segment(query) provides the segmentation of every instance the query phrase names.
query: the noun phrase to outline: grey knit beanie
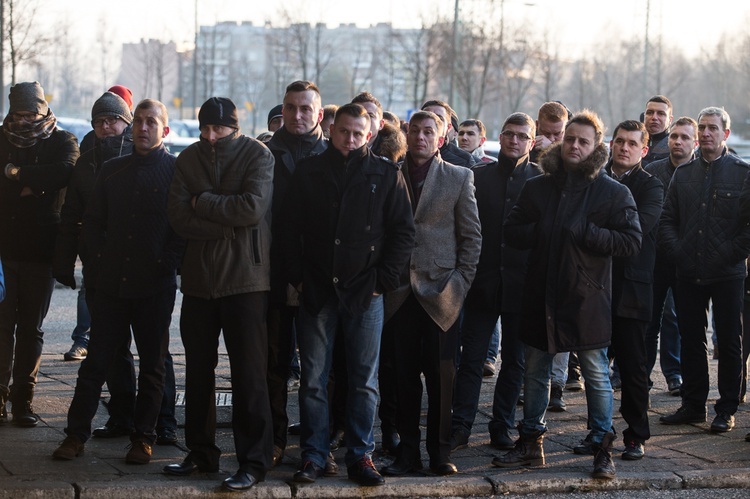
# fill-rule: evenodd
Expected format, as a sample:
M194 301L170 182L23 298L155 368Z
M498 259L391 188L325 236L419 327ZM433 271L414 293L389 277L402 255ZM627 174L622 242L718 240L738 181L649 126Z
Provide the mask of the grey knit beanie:
M35 81L33 82L22 82L15 85L10 88L9 99L10 104L9 113L22 112L35 112L40 115L47 116L49 110L43 89L39 83Z
M112 92L105 92L94 104L92 108L92 122L99 118L110 116L115 116L130 124L132 121L132 115L128 105L125 100L118 95Z

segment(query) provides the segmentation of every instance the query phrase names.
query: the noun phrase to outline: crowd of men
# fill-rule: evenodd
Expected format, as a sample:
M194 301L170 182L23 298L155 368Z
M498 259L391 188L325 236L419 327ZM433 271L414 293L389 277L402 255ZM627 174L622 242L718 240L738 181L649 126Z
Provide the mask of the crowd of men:
M117 84L95 101L91 111L92 133L81 141L59 128L37 81L11 86L10 109L2 124L0 151L6 162L0 181L0 292L0 421L30 428L39 422L32 406L43 343L42 325L56 280L74 289L80 284L86 334L76 330L66 360L82 360L62 442L52 455L59 460L75 460L90 437L130 436L127 464L149 463L154 445L176 443L174 370L167 343L180 270L182 299L180 330L186 358L185 460L164 467L165 474L181 476L218 471L221 449L216 445L215 378L220 334L229 354L233 394L232 425L238 470L221 484L228 490L249 490L284 459L288 430L287 381L298 350L300 366L300 465L292 480L304 484L339 472L331 451L344 444L348 478L363 486L381 486L386 479L422 470L420 417L424 375L428 403L426 443L429 470L440 477L458 473L450 453L467 445L476 416L482 378L499 342L501 362L494 391L489 445L505 451L491 462L501 468L544 465L545 411L566 409L561 390L578 371L585 380L589 432L573 452L593 455L593 478L614 478L613 378L622 387L624 461L642 459L650 433L647 412L658 343L669 392L683 398L678 412L660 418L663 424L706 423L709 386L706 330L710 300L714 312L719 371L713 433L732 431L737 406L745 397L747 350L742 341L750 235L750 166L727 148L731 119L723 108L707 107L696 118L674 118L670 100L658 94L646 103L643 118L618 123L607 148L603 121L589 109L572 114L560 101L543 103L536 118L515 111L502 123L498 158L485 155L486 128L479 119L460 121L448 102L431 100L401 124L367 91L342 106L324 106L319 88L307 80L287 85L282 103L268 113L268 131L258 140L241 134L236 105L226 97L211 97L199 108L200 140L175 157L163 146L170 127L164 104L146 98L133 107L132 92ZM111 393L108 424L91 431L104 382ZM378 471L372 461L378 416L384 449L395 459ZM77 257L82 261L85 286L73 277ZM137 379L130 347L134 339L139 358ZM523 415L517 423L516 405L523 398Z

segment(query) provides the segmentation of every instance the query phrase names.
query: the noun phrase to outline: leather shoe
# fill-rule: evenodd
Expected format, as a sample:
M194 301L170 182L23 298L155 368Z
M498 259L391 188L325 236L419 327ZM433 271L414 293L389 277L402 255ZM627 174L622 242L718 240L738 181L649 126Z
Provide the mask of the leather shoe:
M393 463L380 469L382 474L388 476L401 476L413 472L419 471L423 469L423 464L420 459L418 459L411 461L398 457Z
M188 476L196 472L217 472L219 468L202 468L188 459L186 459L181 463L169 464L162 469L165 474L179 476Z
M380 486L385 484L385 480L377 470L369 457L363 457L347 468L348 474L348 478L361 486Z
M697 409L692 407L683 405L673 414L660 417L660 422L664 424L673 425L683 424L702 423L706 422L706 412L705 408L701 409Z
M672 396L679 396L682 384L682 380L679 378L673 378L667 381L668 392Z
M443 462L445 463L440 463L434 466L431 466L431 470L437 475L442 476L446 476L455 474L458 472L457 468L453 463L449 462Z
M249 473L239 469L233 476L225 479L222 483L223 487L231 491L240 491L249 489L260 481L254 476Z
M13 416L12 421L14 425L22 427L34 427L37 425L39 420L38 416L34 413L30 402L25 402L20 404L14 404L11 411Z
M272 456L272 467L276 467L278 465L282 463L284 456L284 449L283 449L278 446L274 445Z
M324 470L313 462L308 460L304 462L301 468L295 473L293 477L293 481L299 483L311 483L315 482L317 478L323 475Z
M727 413L718 413L714 419L711 424L711 432L718 433L728 432L733 428L735 424L735 420L734 416Z
M156 445L175 445L178 441L176 434L176 432L172 429L165 428L157 431Z
M451 451L465 448L468 446L469 436L469 431L463 428L458 428L453 430L450 441L450 447Z
M301 429L301 423L293 423L288 426L288 434L295 436L296 436L300 435Z
M117 424L110 424L112 425L107 425L94 429L92 433L93 436L99 438L113 438L125 436L128 436L132 433L133 429L123 425Z

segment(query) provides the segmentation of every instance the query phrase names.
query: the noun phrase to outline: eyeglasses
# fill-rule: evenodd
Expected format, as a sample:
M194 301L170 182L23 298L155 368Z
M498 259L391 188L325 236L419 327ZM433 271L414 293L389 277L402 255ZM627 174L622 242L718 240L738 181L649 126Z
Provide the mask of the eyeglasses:
M42 115L37 113L29 112L14 112L12 115L14 121L21 121L32 122L37 120Z
M525 142L531 140L531 137L524 133L518 133L508 130L504 130L500 135L508 140L515 138L520 142Z
M101 128L103 125L112 126L117 122L119 118L115 117L106 117L104 118L100 118L92 121L92 124L94 128Z

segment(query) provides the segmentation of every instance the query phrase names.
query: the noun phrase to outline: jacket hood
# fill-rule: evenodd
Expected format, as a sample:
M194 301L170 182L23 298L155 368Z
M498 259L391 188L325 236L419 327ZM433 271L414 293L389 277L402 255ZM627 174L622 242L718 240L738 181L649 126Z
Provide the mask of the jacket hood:
M407 147L405 138L401 130L390 124L386 123L378 133L379 145L377 152L378 155L383 156L394 162L401 160L405 155Z
M607 162L609 154L606 145L603 143L597 146L590 156L576 167L576 170L582 174L586 180L592 180L597 177L602 168ZM552 145L543 152L539 159L539 164L546 175L554 175L563 172L562 163L562 143Z

